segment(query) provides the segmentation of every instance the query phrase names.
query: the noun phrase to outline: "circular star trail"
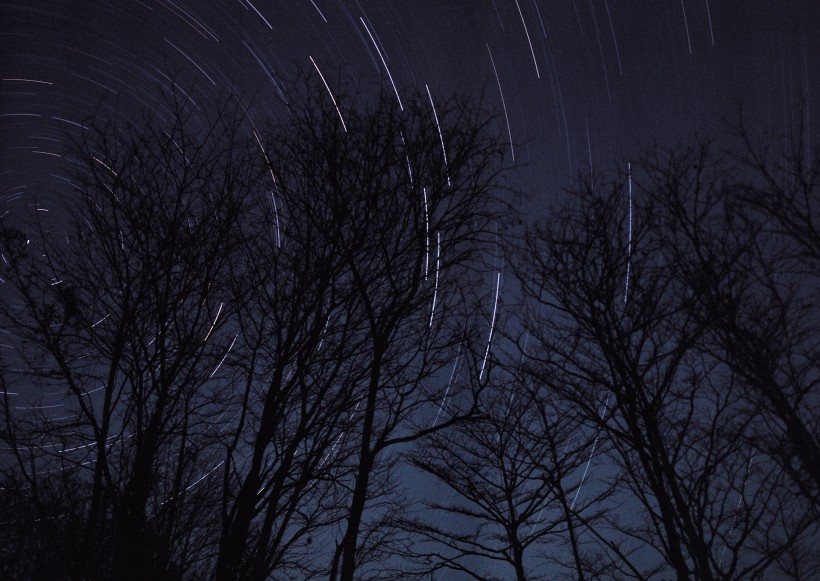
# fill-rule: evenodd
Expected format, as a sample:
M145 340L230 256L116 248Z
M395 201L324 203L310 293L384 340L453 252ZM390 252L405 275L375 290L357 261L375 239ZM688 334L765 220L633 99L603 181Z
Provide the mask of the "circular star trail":
M503 119L502 133L510 140L509 156L520 166L517 187L527 192L538 210L579 173L635 155L656 144L672 145L694 134L718 134L723 117L731 117L742 103L746 117L766 129L777 130L802 113L810 118L815 86L820 85L816 64L820 41L810 28L820 11L814 2L675 0L648 3L635 0L517 0L382 2L326 0L205 2L161 1L10 2L3 5L0 123L2 142L0 205L5 213L15 206L69 195L60 164L65 138L104 104L122 111L152 105L158 92L171 87L171 73L196 85L191 98L203 108L222 90L242 93L259 117L282 114L282 87L296 68L317 70L327 75L331 84L340 76L379 78L400 97L402 88L428 89L434 97L457 91L479 97Z

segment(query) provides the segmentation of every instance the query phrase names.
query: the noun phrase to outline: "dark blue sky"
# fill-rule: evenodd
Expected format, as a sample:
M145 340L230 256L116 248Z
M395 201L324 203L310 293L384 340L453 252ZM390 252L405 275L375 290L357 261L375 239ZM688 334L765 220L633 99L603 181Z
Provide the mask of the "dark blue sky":
M736 104L743 101L748 118L768 128L781 129L806 101L809 114L820 87L820 35L814 34L820 8L813 0L464 0L410 1L326 0L193 2L189 0L75 1L10 0L2 4L0 132L0 212L37 197L43 204L66 194L59 155L68 121L79 122L93 113L102 96L126 110L138 103L152 103L168 69L199 76L196 100L205 104L218 90L233 83L253 98L258 116L283 112L275 84L285 79L294 66L317 67L329 73L338 67L354 75L382 75L386 83L429 89L435 95L457 90L473 94L484 89L487 103L508 117L516 161L524 164L517 185L530 193L537 207L569 183L571 176L590 167L611 168L617 158L634 156L652 144L674 144L697 133L719 133L721 116L733 116Z

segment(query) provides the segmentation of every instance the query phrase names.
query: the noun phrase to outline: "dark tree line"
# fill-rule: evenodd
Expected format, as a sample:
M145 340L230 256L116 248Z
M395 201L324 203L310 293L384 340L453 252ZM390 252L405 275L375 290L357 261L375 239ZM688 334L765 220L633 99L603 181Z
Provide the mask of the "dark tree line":
M546 219L519 227L505 185L504 153L491 116L462 97L434 101L426 94L331 95L323 80L294 84L283 119L262 125L231 98L205 113L184 96L170 95L140 119L97 116L76 137L64 160L72 166L71 193L62 207L33 206L25 218L2 222L2 494L0 498L0 576L12 579L290 579L463 578L472 579L808 579L819 574L820 453L817 187L820 159L802 132L761 141L740 122L727 151L707 142L651 155L610 179L589 175L559 200Z

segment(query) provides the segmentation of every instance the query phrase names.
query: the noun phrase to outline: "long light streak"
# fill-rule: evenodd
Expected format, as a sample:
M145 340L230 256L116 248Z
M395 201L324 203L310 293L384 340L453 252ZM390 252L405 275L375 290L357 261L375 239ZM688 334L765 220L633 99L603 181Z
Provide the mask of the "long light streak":
M495 63L488 43L486 43L492 66L497 82L507 127L511 151L512 161L515 161L515 157L510 123L503 92Z
M428 327L431 328L432 327L433 319L435 312L437 301L437 294L439 278L440 262L440 252L441 248L440 237L440 232L437 232L437 250L435 272L434 292L432 305L430 319Z
M212 324L208 332L203 340L203 343L207 341L216 326L218 319L221 313L224 306L224 302L220 302L219 307Z
M537 78L540 79L540 74L533 46L523 14L519 4L518 0L514 0L519 13L524 29L534 63Z
M326 24L327 23L329 22L321 10L318 6L314 1L315 0L310 0L311 3L317 11Z
M445 166L446 176L448 186L452 186L449 171L449 166L443 137L435 105L428 85L424 84L431 104L439 136Z
M745 489L751 468L752 463L756 452L753 452L749 459L741 488L739 497L734 517L733 518L732 525L727 536L727 541L732 535L736 527L737 521L745 495ZM724 543L724 545L719 562L719 566L721 568L728 545Z
M623 71L622 67L620 54L611 13L607 0L604 0L604 3L606 10L611 32L614 47L619 70L620 76L623 77Z
M690 56L692 53L692 48L690 34L688 25L688 21L686 13L684 0L681 0L681 4L686 34L687 37L688 49Z
M261 13L250 1L251 0L245 0L246 2L253 10L265 23L268 27L269 29L273 30L273 28L269 21L264 17Z
M160 506L163 506L167 503L188 491L203 481L220 467L224 464L225 460L222 460L195 481L186 487L179 495L175 495L168 498L160 503Z
M192 64L210 81L212 85L216 86L216 83L211 76L206 73L202 67L198 64L187 54L181 49L168 39L166 37L165 41L176 50Z
M264 62L256 53L252 47L250 46L243 40L242 43L248 50L259 65L263 72L269 79L279 95L282 101L287 105L289 104L287 99L282 89L274 76L269 69L269 65Z
M53 116L50 118L61 123L64 123L75 126L83 130L88 130L89 128L82 124L77 122L72 121L61 117Z
M592 448L590 452L590 455L586 463L583 474L570 507L570 510L574 510L575 505L585 482L597 445L600 436L601 428L600 425L594 439ZM608 408L608 404L611 394L611 388L607 394L604 407L600 416L601 421L603 421L606 415Z
M633 216L632 196L631 163L628 163L628 190L629 194L628 233L627 262L627 269L625 282L624 301L625 306L628 299L628 292L631 260L632 244L632 214ZM593 457L595 453L602 428L599 426L596 432L589 458L586 463L582 477L577 489L570 508L573 509L575 505L587 476L591 463ZM608 408L608 403L612 394L612 388L610 387L607 392L604 408L599 419L603 422Z
M488 340L479 376L480 381L483 377L493 338L496 319L498 302L500 290L501 276L501 272L498 270L497 275L496 289L493 312Z
M628 188L629 200L628 223L628 235L627 258L627 264L624 295L623 301L625 306L628 299L628 295L630 278L633 229L633 213L632 190L631 163L628 163Z
M404 132L400 130L400 135L402 142L403 147L405 151L405 156L408 172L409 181L412 187L413 181L413 174L412 167L409 156L406 152L407 152L407 146L404 134Z
M430 238L429 227L428 203L427 196L426 187L423 187L424 214L426 234L425 245L425 263L424 278L427 280L429 269Z
M459 346L452 371L446 388L445 393L433 423L432 427L436 426L440 415L445 408L448 396L450 390L460 364L461 352L462 345L460 343Z
M23 82L43 84L49 85L53 85L53 82L39 80L22 78L3 78L2 81L11 82Z
M330 450L319 463L319 467L323 466L332 456L341 441L346 434L347 428L344 429L339 435ZM350 416L349 420L349 424L352 424L356 414L363 400L364 399L359 399L353 411Z
M312 56L309 57L314 67L319 74L328 92L343 126L345 133L347 133L347 127L339 107L335 98L325 78Z
M327 317L326 323L321 334L321 337L320 342L317 348L317 352L321 350L323 346L325 339L330 320L330 316Z
M118 175L116 171L115 171L109 166L101 160L95 156L96 157L93 157L94 160L105 168L111 173L115 176L118 177Z
M711 45L713 48L715 45L713 28L710 9L709 4L709 0L705 0L706 9L707 17L709 25Z
M209 379L213 377L224 362L228 355L232 349L238 337L238 332L232 341L225 354L220 361L216 367L209 376Z
M405 111L395 83L385 59L377 43L362 17L359 18L361 22L368 34L381 60L392 86L400 107L401 111Z
M277 243L277 247L281 248L281 240L280 227L277 204L274 190L271 190L270 194L274 212L274 218ZM255 128L254 127L253 133L267 164L273 183L275 189L277 182L273 168L266 151Z
M96 322L91 325L91 328L94 328L105 320L110 316L110 313L108 313L102 318Z

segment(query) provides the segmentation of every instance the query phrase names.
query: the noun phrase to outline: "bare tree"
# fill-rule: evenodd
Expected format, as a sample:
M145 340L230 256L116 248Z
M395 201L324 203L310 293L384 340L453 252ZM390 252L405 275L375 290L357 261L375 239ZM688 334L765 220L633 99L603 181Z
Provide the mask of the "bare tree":
M4 276L13 290L12 300L3 308L4 326L15 337L20 381L41 402L29 410L26 450L13 442L18 467L35 501L38 482L54 470L75 470L87 484L87 495L70 517L81 521L77 539L71 539L71 577L133 579L177 577L196 568L210 532L207 518L191 518L201 507L200 491L184 494L201 477L201 462L214 442L211 421L224 387L214 373L230 346L228 294L223 283L240 242L239 224L254 189L260 186L261 164L255 162L248 142L238 132L242 123L227 104L207 116L193 110L184 98L173 95L158 103L155 113L132 124L119 118L94 121L67 158L77 169L70 182L73 194L62 207L36 207L24 231L3 224ZM67 222L43 216L68 215ZM11 425L24 420L6 415Z
M432 436L412 457L414 466L430 474L451 493L442 500L428 500L417 518L407 525L421 540L414 551L416 562L421 561L419 577L440 571L462 572L475 579L510 578L492 574L504 563L518 581L533 579L547 566L551 577L587 578L587 552L582 531L596 517L595 512L610 492L602 489L578 502L574 495L583 465L589 456L595 441L594 430L585 430L573 413L526 378L507 373L496 377L491 386L492 394L484 399L482 417L459 425L453 430Z
M344 239L337 220L348 202L343 193L329 189L315 148L335 146L312 137L313 124L339 124L338 116L313 98L315 86L310 83L303 110L296 112L294 118L255 133L270 176L270 190L263 206L242 226L252 239L243 248L233 274L234 298L239 310L236 347L228 364L236 370L237 399L224 417L228 443L221 469L223 477L222 526L216 572L217 579L267 579L273 571L286 576L308 577L326 566L327 551L319 540L342 518L346 492L340 483L350 471L350 444L344 438L356 420L355 384L362 380L360 315L351 299L350 278L343 261Z
M721 252L722 241L703 237L703 224L689 224L681 204L673 200L680 246L690 250L682 262L681 274L691 279L696 278L709 286L700 296L713 333L716 351L743 379L750 399L759 403L766 424L754 438L764 454L777 460L816 512L820 506L820 400L817 363L820 358L817 281L820 264L820 233L815 219L820 203L818 181L820 162L816 146L808 141L808 127L801 120L789 134L758 141L744 124L742 116L734 129L737 149L705 160L705 166L731 162L735 169L731 192L718 204L720 211L736 214L748 236L753 236L741 260L730 266L734 287L730 287L712 255Z
M494 309L485 258L502 211L499 179L503 156L485 115L461 98L435 103L428 93L398 102L384 92L375 99L327 95L328 84L309 78L285 121L263 128L226 105L210 117L192 109L193 102L173 96L140 122L95 122L69 157L77 169L70 183L79 195L66 203L67 223L47 219L39 206L23 229L3 224L4 273L13 296L2 312L14 352L4 373L4 437L11 459L4 481L21 501L7 511L41 522L52 499L61 508L71 549L54 559L68 560L72 578L179 578L258 579L328 575L350 579L393 548L392 506L399 497L392 450L449 427L472 413L487 373ZM11 402L14 386L25 382L41 396L25 413ZM51 396L60 397L60 417L49 411ZM325 540L340 535L334 548Z
M487 340L492 298L476 310L478 289L484 288L486 250L491 249L493 228L501 209L498 193L502 154L487 117L460 98L438 103L422 95L405 96L401 104L384 91L372 102L349 103L339 95L334 101L310 99L295 112L295 125L279 147L272 145L268 152L279 192L284 197L283 216L295 207L292 201L310 196L318 200L316 210L322 211L321 222L331 240L339 274L336 283L343 286L349 300L344 323L356 332L350 340L350 365L354 366L351 422L339 445L352 446L353 467L343 529L332 560L330 577L345 579L362 578L368 574L360 569L365 554L376 555L388 540L377 523L388 516L367 506L380 491L374 487L395 446L408 444L429 433L447 428L472 411L477 393L482 340ZM448 384L448 369L458 360L465 373ZM446 400L446 408L434 422L434 416ZM377 544L361 543L364 537Z
M526 294L543 307L543 316L526 326L539 345L529 371L556 396L572 404L609 443L608 463L600 468L619 489L613 501L641 509L637 515L624 519L623 511L613 511L608 529L595 529L605 548L615 551L609 560L619 578L675 574L678 579L723 579L751 577L773 569L791 547L810 538L815 525L783 487L788 478L757 455L749 442L758 428L762 408L747 399L743 374L712 349L710 318L702 306L703 285L681 275L682 259L693 248L677 244L682 224L695 225L702 239L724 242L711 257L727 268L718 280L734 285L743 269L742 259L754 238L729 214L714 210L732 184L718 166L704 165L703 148L674 153L659 164L646 163L646 181L632 194L632 174L609 183L590 181L573 193L564 208L532 233L523 255L531 267L519 269ZM637 543L641 550L626 559L627 548ZM673 199L686 211L675 214Z

